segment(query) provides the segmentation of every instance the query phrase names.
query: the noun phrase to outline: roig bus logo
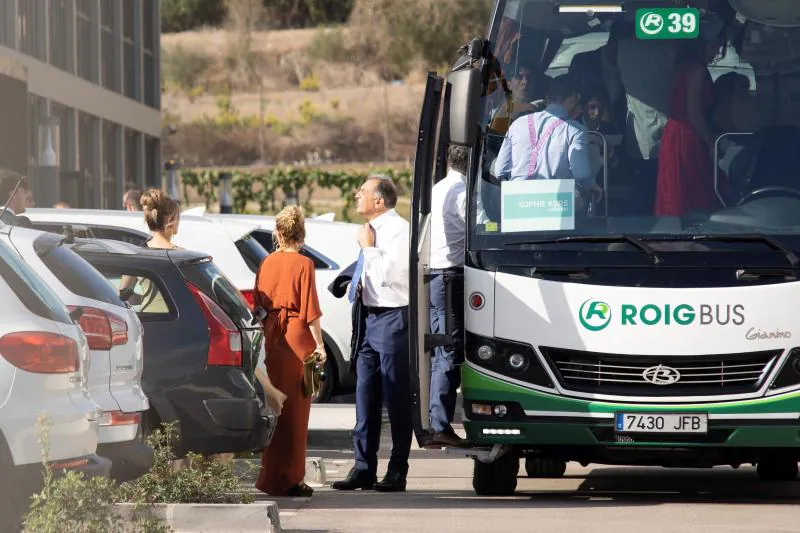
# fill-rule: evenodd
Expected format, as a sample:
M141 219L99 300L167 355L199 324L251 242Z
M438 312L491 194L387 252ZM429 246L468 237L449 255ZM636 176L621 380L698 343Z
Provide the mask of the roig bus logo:
M647 12L640 17L639 22L640 31L648 35L656 35L663 30L665 22L663 16L654 12Z
M611 320L611 310L609 305L605 302L593 299L589 299L582 304L579 310L579 319L582 326L590 331L598 331L602 330L608 326Z

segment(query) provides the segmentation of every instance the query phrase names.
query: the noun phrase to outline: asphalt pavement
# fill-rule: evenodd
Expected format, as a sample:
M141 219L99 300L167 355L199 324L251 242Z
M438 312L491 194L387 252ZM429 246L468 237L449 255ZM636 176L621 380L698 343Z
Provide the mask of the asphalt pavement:
M330 489L330 483L345 476L352 465L352 446L348 436L355 418L353 404L341 403L312 407L311 434L320 431L339 432L335 440L318 439L308 450L307 481L316 487L312 499L277 498L283 531L297 533L387 533L416 532L455 533L499 531L507 532L616 533L623 531L643 531L647 533L732 532L796 533L800 528L800 482L762 482L751 467L690 470L641 467L610 467L592 464L587 469L571 462L563 479L530 479L520 476L515 496L499 498L477 497L472 490L472 459L448 456L441 450L412 449L407 493L385 494L371 491L341 492ZM384 473L391 446L389 432L384 430L381 446L379 476Z

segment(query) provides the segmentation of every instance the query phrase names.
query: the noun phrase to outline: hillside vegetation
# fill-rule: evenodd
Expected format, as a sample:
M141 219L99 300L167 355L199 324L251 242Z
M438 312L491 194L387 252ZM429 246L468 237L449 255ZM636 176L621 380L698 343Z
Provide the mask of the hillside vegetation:
M177 126L177 133L164 138L165 156L176 157L193 166L230 165L317 164L327 162L409 161L412 156L426 71L444 72L462 43L483 32L493 0L163 0L162 7L163 122Z

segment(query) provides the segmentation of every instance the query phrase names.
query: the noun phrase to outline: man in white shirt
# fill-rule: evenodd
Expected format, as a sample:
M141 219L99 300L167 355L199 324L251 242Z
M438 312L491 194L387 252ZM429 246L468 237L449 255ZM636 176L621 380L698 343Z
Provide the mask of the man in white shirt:
M454 341L451 345L436 347L431 362L430 404L429 419L433 434L431 443L456 447L464 445L463 440L456 434L451 425L454 417L458 388L460 384L460 367L464 359L464 295L463 274L466 234L466 177L470 151L464 146L450 145L448 152L448 175L433 187L431 211L430 302L429 308L431 333L441 335L449 333ZM450 318L451 326L450 332L446 331L446 280L450 276L452 309Z
M360 253L348 292L348 298L363 308L365 325L354 354L356 374L356 425L353 431L355 464L345 479L334 483L332 487L337 490L373 489L388 492L405 491L412 434L409 368L408 333L409 273L409 223L396 213L397 191L391 179L381 176L370 176L356 195L358 212L369 221L359 231ZM382 417L382 398L386 403L390 422L393 446L387 472L383 480L377 483L377 453L379 448Z

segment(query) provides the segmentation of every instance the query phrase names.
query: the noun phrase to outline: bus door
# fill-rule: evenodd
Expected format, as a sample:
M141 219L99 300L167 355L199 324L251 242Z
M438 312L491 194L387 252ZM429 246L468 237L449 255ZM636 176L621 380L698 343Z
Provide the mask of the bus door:
M415 162L410 223L410 270L409 335L411 389L413 424L419 446L426 446L430 432L429 416L431 364L431 354L434 347L452 345L452 328L447 319L444 334L431 334L429 317L430 245L430 228L431 196L433 185L445 176L447 148L450 142L472 147L477 139L482 78L483 58L486 49L484 40L476 38L462 48L464 54L446 80L433 73L428 75L419 128ZM455 279L445 276L447 316L452 305L450 286ZM477 166L477 161L471 161L471 166Z
M413 426L418 445L424 446L429 428L430 353L433 348L429 320L429 291L428 276L430 252L430 227L431 193L437 174L442 172L440 157L443 153L441 117L446 86L445 79L429 72L421 113L415 159L410 220L410 274L409 329L410 375Z

